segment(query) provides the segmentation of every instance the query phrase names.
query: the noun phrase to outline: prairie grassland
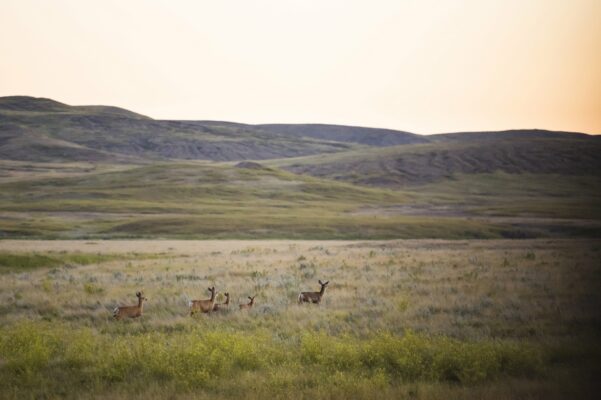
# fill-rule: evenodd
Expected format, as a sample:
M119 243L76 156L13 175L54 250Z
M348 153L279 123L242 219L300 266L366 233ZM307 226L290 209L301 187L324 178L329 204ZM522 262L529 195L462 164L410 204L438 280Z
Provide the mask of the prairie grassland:
M60 166L44 163L0 163L0 188L0 238L50 239L157 238L190 239L339 239L350 240L416 238L469 239L567 237L601 237L601 181L595 176L496 173L454 176L437 183L394 190L367 187L295 174L274 168L238 168L227 163L165 162L152 165L106 165L70 164Z
M23 271L12 268L0 275L0 398L10 398L369 398L593 398L599 388L596 380L600 372L601 240L444 241L434 240L377 241L139 241L0 241L0 256L34 260ZM207 288L214 285L221 294L231 293L231 311L189 317L187 301L209 297ZM138 320L113 321L110 314L115 305L134 304L138 289L148 297L143 316ZM298 292L318 289L317 279L331 280L321 305L297 305ZM248 312L238 311L238 304L256 294L256 306Z

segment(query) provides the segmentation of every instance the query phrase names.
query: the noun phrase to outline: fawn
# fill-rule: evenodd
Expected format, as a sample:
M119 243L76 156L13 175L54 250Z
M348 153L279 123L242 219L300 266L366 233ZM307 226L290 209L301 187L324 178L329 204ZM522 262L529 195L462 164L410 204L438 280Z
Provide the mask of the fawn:
M247 304L240 304L239 306L240 310L247 309L248 309L252 308L254 304L254 300L256 296L250 297L249 295L248 299L251 301Z

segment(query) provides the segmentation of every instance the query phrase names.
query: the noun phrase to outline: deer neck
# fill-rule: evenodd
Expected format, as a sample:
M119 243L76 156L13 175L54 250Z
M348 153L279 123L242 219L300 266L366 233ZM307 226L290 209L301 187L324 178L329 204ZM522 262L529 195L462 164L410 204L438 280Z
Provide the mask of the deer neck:
M323 294L325 293L325 286L322 286L319 293L320 297L324 295Z
M141 311L143 307L143 301L142 297L140 297L138 303L138 307Z
M229 305L229 296L226 296L226 302L225 300L224 305Z

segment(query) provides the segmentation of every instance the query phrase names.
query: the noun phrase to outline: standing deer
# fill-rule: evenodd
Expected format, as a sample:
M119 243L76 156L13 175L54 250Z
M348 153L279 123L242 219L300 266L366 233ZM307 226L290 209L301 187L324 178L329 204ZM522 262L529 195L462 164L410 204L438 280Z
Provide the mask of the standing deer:
M247 309L248 309L252 308L254 304L254 300L256 296L250 297L249 295L248 299L251 301L247 304L240 304L239 306L240 310Z
M190 309L190 315L193 315L197 311L204 313L208 313L212 311L215 305L216 291L214 286L207 289L211 292L211 298L204 300L190 300L188 304Z
M321 286L320 292L301 292L298 297L298 303L300 304L304 302L319 304L325 292L325 287L329 284L329 280L324 283L320 280L318 281Z
M229 308L230 295L227 291L224 295L226 297L226 301L224 303L216 304L214 305L213 309L214 313L215 311L228 310Z
M143 301L147 301L147 298L143 297L143 293L140 291L135 293L138 298L138 305L130 306L120 306L116 307L113 311L113 317L118 320L122 319L124 317L135 318L140 317L143 313Z

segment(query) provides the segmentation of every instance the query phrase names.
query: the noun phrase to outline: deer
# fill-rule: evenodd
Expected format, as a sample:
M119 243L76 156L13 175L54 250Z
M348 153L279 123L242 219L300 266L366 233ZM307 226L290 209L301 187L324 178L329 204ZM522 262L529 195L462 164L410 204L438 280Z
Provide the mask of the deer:
M211 292L211 298L203 300L190 300L188 304L190 309L190 315L193 315L197 311L204 313L208 313L212 311L215 305L216 291L214 286L208 288L208 291Z
M252 297L249 296L248 299L251 301L247 304L239 304L240 311L241 310L248 309L252 308L254 304L254 300L256 296L256 295Z
M224 295L226 297L226 301L224 303L214 304L213 308L213 312L225 310L229 310L229 306L230 296L228 292L225 292Z
M320 304L322 298L325 292L326 287L329 283L329 280L324 283L320 280L318 281L321 286L320 292L301 292L298 297L298 303L301 304L304 302L318 304Z
M117 321L125 317L134 318L140 317L143 313L143 302L148 300L143 295L141 291L136 292L136 297L138 297L138 305L128 306L117 306L113 311L113 316Z

